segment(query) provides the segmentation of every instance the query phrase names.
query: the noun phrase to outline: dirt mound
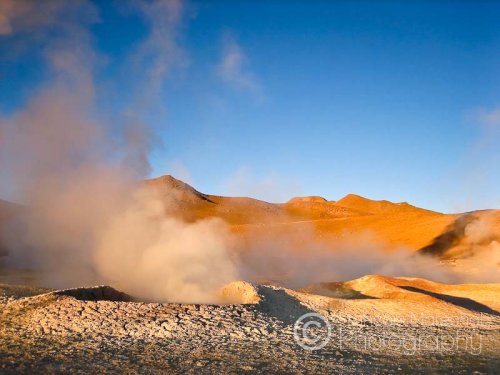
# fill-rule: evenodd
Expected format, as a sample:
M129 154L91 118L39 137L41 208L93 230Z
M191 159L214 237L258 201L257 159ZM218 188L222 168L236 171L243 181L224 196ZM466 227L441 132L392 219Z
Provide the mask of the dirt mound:
M431 308L436 305L447 304L449 313L457 309L461 310L465 309L477 313L484 313L495 315L500 315L500 284L448 284L438 283L419 278L397 278L378 275L367 275L357 279L345 282L313 284L301 290L303 292L344 299L375 299L374 304L381 300L401 301L419 303L421 307Z
M223 301L227 303L242 304L254 304L260 302L261 299L256 288L253 284L243 281L237 281L229 284L225 286L220 290L220 294Z
M22 298L0 297L0 372L15 373L79 372L92 373L138 372L155 373L192 373L193 369L208 373L364 373L368 372L409 373L446 366L444 373L464 373L463 367L477 369L482 373L494 373L497 367L491 361L499 357L499 318L490 311L480 311L477 305L459 306L463 298L443 302L438 297L404 289L408 285L418 288L436 290L451 287L464 294L463 286L450 286L419 279L402 279L370 275L347 283L330 283L329 287L349 286L370 294L373 288L390 291L396 288L409 295L423 295L422 299L403 299L388 295L377 298L335 298L310 294L273 286L235 282L225 288L227 295L241 298L244 303L212 305L198 304L123 302L124 295L109 287L78 288ZM299 346L297 340L309 338L300 330L318 318L319 313L332 326L323 349L312 353ZM456 334L474 339L474 348L481 349L470 356L472 346L456 345ZM466 286L471 294L468 298L476 302L475 286ZM407 360L412 366L401 368L401 360ZM397 338L399 346L386 341L392 337ZM498 296L498 284L490 290ZM309 314L309 321L304 324L305 314ZM429 357L436 357L436 362L429 362ZM366 346L365 342L373 342L375 346ZM304 325L296 325L300 317ZM436 347L436 337L442 340ZM478 367L479 358L484 365Z

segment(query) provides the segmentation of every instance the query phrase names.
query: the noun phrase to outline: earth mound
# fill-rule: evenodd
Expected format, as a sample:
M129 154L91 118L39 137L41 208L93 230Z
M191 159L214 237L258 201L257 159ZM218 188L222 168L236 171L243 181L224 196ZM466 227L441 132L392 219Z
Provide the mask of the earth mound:
M490 304L490 310L479 311L478 304L486 305L487 298L498 297L500 285L452 285L440 284L421 279L393 278L377 275L370 275L344 283L326 283L323 288L345 287L373 297L361 298L354 295L330 297L302 292L274 286L235 282L223 289L228 297L239 298L240 303L215 305L196 304L127 302L130 297L109 287L77 288L32 296L21 289L0 286L0 372L11 373L193 373L193 369L203 373L411 373L422 371L432 373L438 366L445 373L466 373L471 367L481 373L494 373L498 367L499 339L499 316ZM313 353L300 346L299 342L307 344L309 336L302 335L297 321L307 314L317 318L319 314L333 326L326 339L324 348ZM456 345L455 336L474 338L474 343ZM420 345L391 345L388 336L409 344L418 341ZM376 349L362 345L369 341L376 344ZM476 305L458 305L471 299ZM445 294L456 299L441 300ZM436 338L444 341L437 347Z
M258 293L257 288L253 284L243 281L235 281L225 286L220 290L220 294L223 301L227 303L242 304L255 304L260 302L261 298Z

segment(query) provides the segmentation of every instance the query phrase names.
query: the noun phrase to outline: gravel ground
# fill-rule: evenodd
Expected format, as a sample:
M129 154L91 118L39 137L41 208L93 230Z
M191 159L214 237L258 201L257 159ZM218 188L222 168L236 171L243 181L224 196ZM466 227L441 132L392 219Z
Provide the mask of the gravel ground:
M131 302L129 297L108 287L99 287L53 292L34 288L0 285L0 373L252 373L474 373L496 374L500 366L500 318L495 315L467 313L462 320L446 321L411 321L360 313L348 315L335 299L307 295L276 287L244 284L247 294L255 294L254 303L222 305L167 304ZM294 340L294 322L303 314L316 312L327 318L331 325L330 341L321 349L312 351L304 349ZM327 331L318 328L318 337ZM357 306L364 302L350 301Z

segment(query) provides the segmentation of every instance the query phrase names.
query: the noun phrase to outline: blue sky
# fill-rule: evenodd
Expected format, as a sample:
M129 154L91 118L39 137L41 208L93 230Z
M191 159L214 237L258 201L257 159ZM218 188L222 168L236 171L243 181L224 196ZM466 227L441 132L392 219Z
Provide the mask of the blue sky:
M351 192L375 199L407 201L416 205L447 212L500 206L500 171L500 3L473 1L409 1L359 2L295 1L291 2L211 1L178 3L179 22L159 33L173 33L175 46L158 57L170 59L169 70L162 83L154 107L146 116L162 146L151 152L152 176L170 173L186 180L205 193L249 196L280 202L294 195L319 195L335 200ZM129 52L152 32L155 22L146 22L130 2L93 2L98 18L86 25L92 37L92 45L104 61L95 74L99 95L106 99L99 102L99 112L114 113L133 93L140 96L141 86L129 78ZM41 42L32 35L5 32L0 37L0 109L6 116L19 110L46 78ZM60 31L56 21L46 38L57 38Z

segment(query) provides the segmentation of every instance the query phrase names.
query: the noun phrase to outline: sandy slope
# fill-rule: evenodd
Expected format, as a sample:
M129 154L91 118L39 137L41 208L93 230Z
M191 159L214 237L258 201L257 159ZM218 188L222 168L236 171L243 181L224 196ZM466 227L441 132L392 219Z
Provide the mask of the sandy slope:
M300 290L306 293L344 299L351 301L357 300L356 305L368 304L377 309L377 314L386 319L390 316L431 313L435 316L447 317L470 313L486 313L496 315L500 315L500 284L444 284L418 278L395 278L376 275L367 275L357 279L345 282L323 283L311 285Z

